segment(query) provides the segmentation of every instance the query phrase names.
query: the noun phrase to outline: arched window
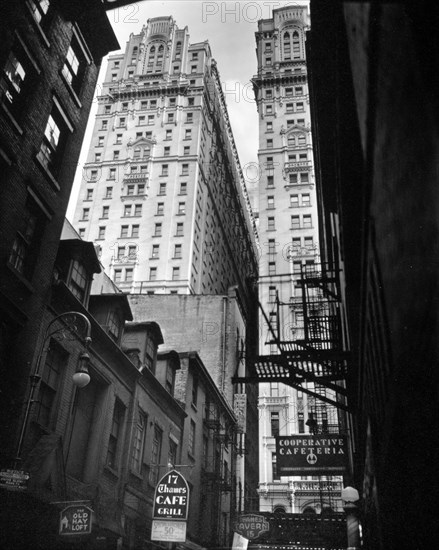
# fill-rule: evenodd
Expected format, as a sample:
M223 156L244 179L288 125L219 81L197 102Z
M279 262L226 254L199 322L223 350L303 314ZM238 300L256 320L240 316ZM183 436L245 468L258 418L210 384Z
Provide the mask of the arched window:
M289 135L288 138L288 147L294 147L296 143L295 140L295 136L293 135Z
M293 50L293 58L295 59L300 58L301 54L300 39L298 31L294 31L293 36L292 44Z
M291 47L290 36L289 32L285 32L283 38L283 46L284 60L290 60L291 58Z
M139 146L134 149L134 153L133 158L140 158L141 153L141 149Z

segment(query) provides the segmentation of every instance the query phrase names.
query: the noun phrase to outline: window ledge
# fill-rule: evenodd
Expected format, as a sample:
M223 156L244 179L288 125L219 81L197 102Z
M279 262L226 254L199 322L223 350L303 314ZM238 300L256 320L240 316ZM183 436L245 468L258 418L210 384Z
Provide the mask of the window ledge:
M35 157L34 159L37 164L42 171L46 178L52 185L56 190L56 191L60 191L60 187L58 183L50 171L41 160L38 153Z
M1 105L2 109L17 132L22 136L24 132L20 125L18 123L15 118L4 103L5 102L1 102Z
M35 290L31 283L28 280L28 279L9 263L9 260L6 264L7 267L11 272L27 289L28 290L33 293Z

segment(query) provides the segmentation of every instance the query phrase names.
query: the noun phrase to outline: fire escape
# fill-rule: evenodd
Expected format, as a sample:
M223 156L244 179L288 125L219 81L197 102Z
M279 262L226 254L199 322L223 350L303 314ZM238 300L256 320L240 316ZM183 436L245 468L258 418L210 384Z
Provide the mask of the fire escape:
M337 431L338 426L328 418L325 404L347 411L345 380L348 370L349 353L345 348L342 333L340 275L338 267L314 263L300 265L300 271L294 281L300 291L287 302L281 302L277 293L274 310L269 318L259 302L260 309L269 331L270 339L267 343L276 348L276 353L258 356L248 362L248 374L244 377L235 377L232 381L248 383L281 382L309 395L313 405L308 422L315 420L315 430L326 432ZM291 326L284 320L294 317L294 311L301 311L301 322Z

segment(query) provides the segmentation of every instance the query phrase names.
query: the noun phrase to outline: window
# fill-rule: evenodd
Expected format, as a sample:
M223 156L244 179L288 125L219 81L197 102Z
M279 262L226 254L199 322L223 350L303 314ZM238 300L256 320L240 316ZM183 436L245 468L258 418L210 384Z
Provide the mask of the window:
M172 270L172 280L174 281L179 280L180 276L180 268L178 267L173 267Z
M167 140L171 140L172 138L172 130L166 130L166 135L165 139Z
M161 168L162 168L161 174L159 175L164 176L168 176L169 174L169 168L168 164L163 164Z
M309 206L311 205L310 196L309 194L302 194L302 206Z
M98 239L101 240L105 238L105 232L106 228L103 226L99 226L98 231Z
M185 129L185 138L183 139L187 140L191 139L191 134L192 130L190 129Z
M298 207L299 205L299 196L296 194L292 195L290 195L290 206L293 207Z
M267 148L273 148L273 139L267 139L267 143L266 144Z
M266 108L266 114L272 114L273 112L273 106L271 105L267 105Z
M183 230L184 226L183 223L177 223L176 228L176 236L183 236Z
M131 215L132 205L124 205L124 209L123 216L126 217L130 217Z
M149 276L149 280L151 281L155 281L157 277L157 268L155 267L150 267Z
M196 426L195 422L191 419L190 426L188 442L188 453L193 456L195 455L195 450L196 430Z
M84 302L86 297L88 287L89 279L87 272L85 268L82 263L77 260L73 260L71 266L70 275L68 281L68 287L76 298L82 302Z
M294 215L292 216L291 217L291 229L300 229L300 216Z
M181 259L182 257L182 245L180 244L175 244L174 247L174 258L177 259Z
M289 183L292 184L297 184L298 182L298 177L297 173L290 173L289 176Z
M280 433L279 412L271 412L270 422L271 426L271 437L275 437L280 435Z
M155 226L154 236L157 237L163 236L162 235L162 223L156 223Z
M89 219L90 208L83 208L82 211L82 216L81 220L84 221L88 221Z
M40 24L44 21L47 16L50 6L50 0L29 0L29 4L31 9L32 14L36 22Z
M300 176L301 183L308 183L309 181L309 177L308 173L301 173Z
M145 125L146 121L146 117L144 115L140 115L138 118L138 125Z
M92 200L93 194L93 189L87 189L86 192L86 199L84 199L88 201Z
M270 230L274 230L275 228L275 218L273 217L268 217L267 220L267 229Z
M293 96L293 88L289 87L288 87L286 88L285 89L285 95L288 97Z
M53 97L54 104L46 126L38 157L41 163L55 176L56 176L60 167L62 158L68 135L68 131L73 132L73 128L63 111L58 101Z
M30 278L37 260L41 239L47 219L35 201L29 196L20 215L19 225L9 258L9 264L25 277Z
M300 261L297 261L293 262L293 273L297 274L301 273L301 271L302 265Z
M311 228L312 226L312 219L311 215L304 215L303 218L303 227L306 228Z
M108 128L108 121L106 120L102 120L101 126L101 130L107 130Z
M131 268L126 268L125 273L125 282L132 282L133 280L133 269Z
M104 136L99 136L98 139L97 147L102 147L104 144Z
M304 111L304 103L302 102L298 102L296 105L296 110L299 111Z
M179 202L178 209L178 214L185 214L185 202Z
M148 125L154 125L154 115L148 115L147 122Z
M138 217L142 215L142 205L140 204L136 204L134 207L134 216L136 216Z
M126 118L124 117L120 117L119 120L119 127L126 127Z
M272 64L272 59L271 57L267 57L266 60L266 65L269 66Z
M80 43L78 38L75 33L72 38L72 40L67 53L64 65L62 69L62 75L75 92L79 94L81 88L86 66L89 61L84 54L84 49Z
M44 427L49 427L54 403L59 384L61 374L68 362L68 354L55 339L51 339L47 353L41 379L38 398L35 403L35 420Z
M274 177L272 176L267 176L267 187L274 187Z
M159 257L159 246L158 244L154 244L153 246L152 244L152 248L151 257L153 259L158 259Z
M124 407L121 401L116 399L114 407L111 428L108 445L106 463L110 468L116 469L117 465L119 446L120 441L121 443L124 414Z
M116 168L110 168L109 170L109 174L108 179L113 180L115 180L116 176Z
M268 242L268 253L270 256L274 256L276 253L276 244L275 239L269 239Z
M268 265L268 274L271 276L276 274L276 263L274 262L269 262Z
M182 170L181 175L188 175L189 173L189 164L182 164Z
M168 464L175 466L177 459L177 443L173 439L169 438ZM169 364L167 368L167 373L166 388L171 395L173 394L173 382L170 387L170 381L167 377L173 374L173 369L170 369ZM169 374L169 369L171 371Z
M275 286L269 286L269 296L268 300L270 303L274 303L276 301L277 291Z
M105 198L112 198L112 194L113 188L111 187L107 187L106 190Z
M131 232L131 236L132 238L136 238L139 237L139 230L140 226L138 225L132 225Z
M159 184L159 195L166 195L166 190L167 184L164 182L163 182Z
M149 480L152 485L156 484L158 480L158 476L159 470L158 466L160 462L162 447L162 441L163 433L161 429L156 425L154 427L154 434L152 443L151 456L151 463L150 476Z
M121 228L121 235L120 233L121 238L125 238L128 237L128 233L129 227L128 225L122 225Z
M273 123L269 121L269 122L266 123L266 132L272 132L273 130Z
M164 156L169 156L170 154L170 148L169 146L165 146L164 149Z
M109 206L103 206L102 214L102 218L104 219L108 219L109 215Z
M96 162L100 162L101 160L102 155L99 151L99 153L95 153L95 157L94 161Z
M4 68L4 73L0 78L0 97L2 101L15 117L20 118L26 105L26 102L33 87L36 78L40 71L32 61L20 38L16 38L16 41L6 61Z
M274 197L275 196L268 196L267 199L267 208L269 209L273 209L275 208Z
M144 454L145 442L147 423L146 417L143 413L139 411L135 428L133 445L132 458L131 465L133 470L138 473L141 473L143 461Z
M195 100L195 98L191 97L189 97L188 100L188 106L194 106Z
M117 343L119 339L119 337L121 330L121 319L117 311L111 310L109 313L107 323L108 333L113 340ZM120 282L120 277L119 280Z
M188 114L187 112L186 122L188 123L192 123L193 121L193 113L189 112Z
M157 210L156 215L164 215L164 204L163 202L159 202L158 204L157 202Z
M183 151L184 156L186 156L190 155L190 148L189 146L185 146L184 149L184 153Z
M313 237L311 236L307 236L309 237L304 237L304 247L309 250L311 250L314 248Z

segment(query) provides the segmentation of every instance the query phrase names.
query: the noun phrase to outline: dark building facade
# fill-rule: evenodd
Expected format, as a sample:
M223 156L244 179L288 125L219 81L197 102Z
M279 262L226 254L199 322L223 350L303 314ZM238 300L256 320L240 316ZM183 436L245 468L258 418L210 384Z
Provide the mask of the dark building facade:
M363 531L363 547L368 549L427 548L438 534L435 506L438 496L434 458L439 447L438 434L438 267L437 262L439 235L437 168L438 134L438 72L439 51L435 33L439 17L439 9L424 2L331 2L311 0L311 30L308 36L311 99L321 226L322 253L329 264L340 269L352 357L347 380L353 421L354 468L351 482L360 492L359 510Z
M14 458L16 440L14 436L21 414L29 374L33 365L45 306L49 302L53 278L53 270L65 214L102 57L118 45L102 4L97 0L86 3L55 0L23 0L1 3L0 26L2 45L0 52L0 258L0 365L2 381L1 416L1 465L7 468Z

